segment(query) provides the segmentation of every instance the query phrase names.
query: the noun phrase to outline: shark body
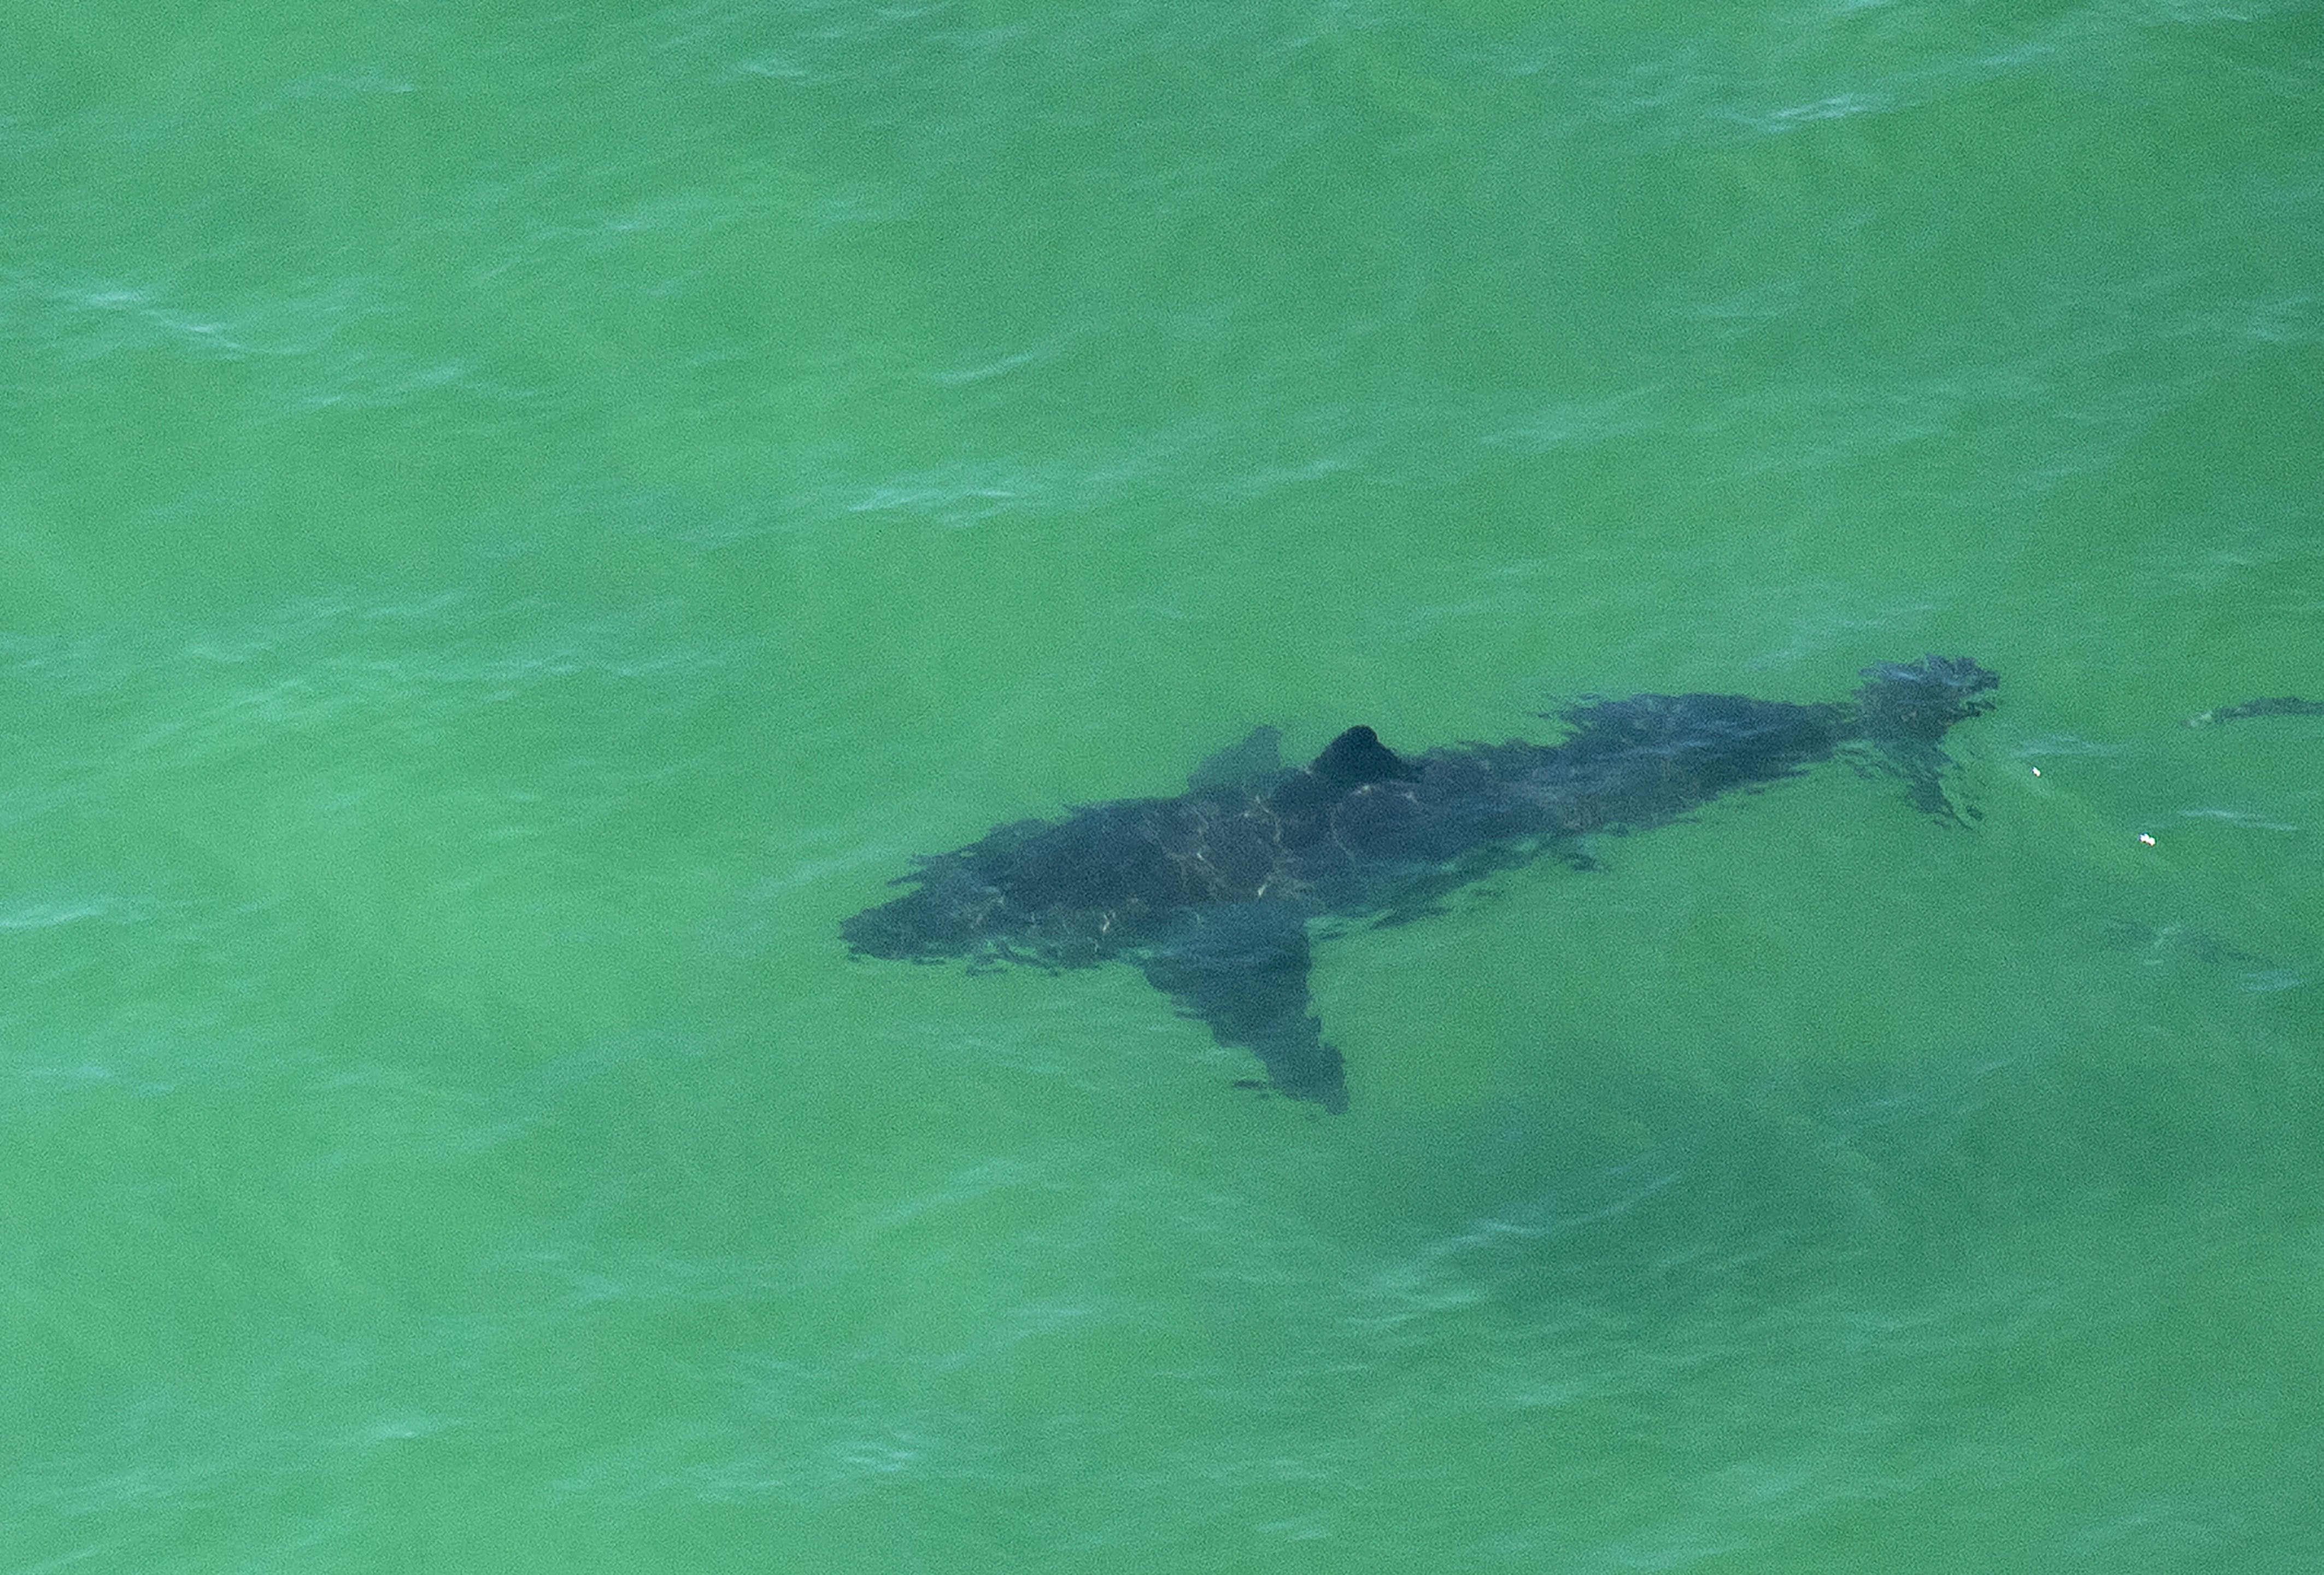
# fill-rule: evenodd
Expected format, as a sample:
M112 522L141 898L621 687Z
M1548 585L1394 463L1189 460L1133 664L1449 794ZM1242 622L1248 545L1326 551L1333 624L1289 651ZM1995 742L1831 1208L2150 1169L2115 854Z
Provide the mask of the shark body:
M1865 682L1845 701L1805 705L1721 694L1644 695L1578 703L1549 715L1569 729L1558 743L1460 744L1400 755L1362 725L1345 730L1305 766L1283 767L1269 727L1204 763L1182 794L1087 804L1057 820L1009 822L961 849L918 858L907 894L847 919L842 935L857 956L920 961L1019 962L1058 969L1128 960L1224 1045L1253 1051L1277 1090L1338 1113L1348 1103L1342 1054L1323 1038L1309 998L1310 920L1410 915L1461 885L1548 854L1584 862L1578 838L1663 825L1727 792L1776 782L1848 749L1864 764L1902 778L1914 802L1940 818L1960 819L1942 790L1942 736L1952 724L1991 709L1995 675L1967 658L1932 657L1864 670Z

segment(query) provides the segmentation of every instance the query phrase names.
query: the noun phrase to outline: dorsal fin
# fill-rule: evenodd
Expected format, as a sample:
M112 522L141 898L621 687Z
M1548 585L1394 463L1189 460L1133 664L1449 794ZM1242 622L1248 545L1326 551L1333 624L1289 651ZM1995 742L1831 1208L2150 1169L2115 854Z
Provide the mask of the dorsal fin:
M1380 741L1371 727L1358 724L1336 737L1315 758L1307 770L1316 778L1341 791L1351 790L1364 783L1407 778L1413 774L1408 763Z

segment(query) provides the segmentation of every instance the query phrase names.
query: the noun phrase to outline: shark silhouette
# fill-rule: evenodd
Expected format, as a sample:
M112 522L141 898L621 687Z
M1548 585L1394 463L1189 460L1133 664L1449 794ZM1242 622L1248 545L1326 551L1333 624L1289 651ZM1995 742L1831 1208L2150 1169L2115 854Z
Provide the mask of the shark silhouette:
M1727 792L1773 783L1846 751L1862 769L1900 777L1914 804L1942 820L1963 820L1944 790L1942 736L1952 724L1990 709L1997 676L1967 658L1931 657L1869 668L1849 701L1803 705L1722 694L1647 695L1580 702L1544 716L1569 728L1559 743L1461 744L1400 755L1363 725L1346 729L1305 766L1284 768L1271 727L1204 762L1181 794L1081 806L1060 820L1006 823L964 848L917 858L909 893L845 921L842 934L855 955L918 961L1022 962L1056 970L1127 959L1223 1044L1255 1052L1275 1089L1337 1113L1347 1107L1343 1061L1311 1011L1309 921L1323 916L1396 922L1428 911L1438 897L1484 875L1551 854L1587 866L1580 838L1663 825Z

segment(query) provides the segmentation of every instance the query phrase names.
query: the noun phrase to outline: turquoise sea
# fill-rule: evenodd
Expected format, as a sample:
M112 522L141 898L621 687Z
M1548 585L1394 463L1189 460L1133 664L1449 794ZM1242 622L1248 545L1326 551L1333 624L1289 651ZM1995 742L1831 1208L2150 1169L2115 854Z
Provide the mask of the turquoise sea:
M2324 1569L2324 719L2182 723L2207 708L2324 690L2324 6L2314 0L1743 0L1719 5L1273 0L582 5L6 2L0 30L0 1565L13 1572L779 1571L2276 1572ZM1233 1087L1254 1071L1124 967L1047 976L851 959L837 928L924 854L1082 801L1177 791L1194 763L1265 723L1302 756L1356 721L1403 748L1556 732L1536 714L1578 695L1705 690L1834 699L1868 662L1969 654L2002 674L1999 709L1953 735L1965 829L1840 765L1498 878L1423 922L1318 941L1316 1009L1350 1064L1346 1116Z

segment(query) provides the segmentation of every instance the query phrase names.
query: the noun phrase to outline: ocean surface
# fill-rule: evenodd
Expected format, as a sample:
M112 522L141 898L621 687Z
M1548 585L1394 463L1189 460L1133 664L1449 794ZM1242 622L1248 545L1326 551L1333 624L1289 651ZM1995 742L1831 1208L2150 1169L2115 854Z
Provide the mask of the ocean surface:
M1148 0L647 5L7 3L0 36L0 1570L17 1572L778 1571L2277 1572L2324 1569L2324 718L2188 719L2260 697L2324 698L2324 7L2311 0L1744 0L1720 5ZM1707 690L1837 699L1867 663L1966 654L2002 674L1998 709L1953 734L1964 829L1840 764L1497 878L1422 922L1318 940L1316 1009L1350 1066L1345 1116L1233 1086L1257 1071L1125 968L982 972L850 959L837 927L927 854L1081 801L1176 792L1203 756L1268 723L1300 758L1357 721L1401 748L1557 732L1537 714L1580 695Z

